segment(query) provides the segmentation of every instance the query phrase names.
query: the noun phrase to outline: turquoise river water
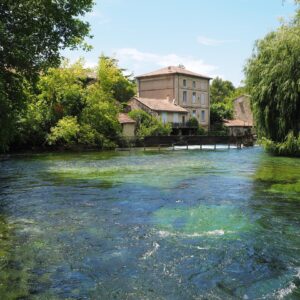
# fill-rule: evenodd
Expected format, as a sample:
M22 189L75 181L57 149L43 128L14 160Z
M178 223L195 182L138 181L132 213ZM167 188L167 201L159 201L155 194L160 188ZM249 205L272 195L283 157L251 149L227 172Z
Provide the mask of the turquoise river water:
M300 299L300 159L270 157L258 147L240 150L235 149L211 151L194 150L153 152L125 152L27 155L13 157L0 163L0 299L191 299Z

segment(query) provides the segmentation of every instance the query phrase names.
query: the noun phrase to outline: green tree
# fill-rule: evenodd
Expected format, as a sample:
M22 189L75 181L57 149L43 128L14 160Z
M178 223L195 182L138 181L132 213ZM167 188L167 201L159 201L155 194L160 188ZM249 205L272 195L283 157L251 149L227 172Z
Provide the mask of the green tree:
M24 82L27 80L33 83L41 70L45 70L50 66L58 66L60 61L60 51L68 47L73 48L80 46L87 48L83 38L89 34L89 25L80 19L86 12L90 11L93 5L93 0L79 0L75 1L69 0L44 1L24 0L14 1L12 0L0 1L0 109L0 150L5 150L13 138L16 131L15 127L17 116L23 107L26 97L23 92Z
M12 143L13 147L31 147L40 146L45 143L47 134L50 132L50 128L55 127L58 121L62 118L68 116L75 116L79 117L85 105L86 94L87 90L85 86L86 78L86 71L83 67L83 62L80 60L71 66L67 61L64 61L60 68L49 68L47 72L40 77L35 90L28 82L23 88L23 95L26 99L23 108L15 118L15 126L16 132L15 137Z
M275 31L270 33L264 38L256 42L254 51L245 68L246 81L245 81L251 95L253 109L258 133L260 137L264 137L275 142L284 142L289 132L297 138L300 128L300 59L300 11L299 9L296 16L291 22L283 24L280 28Z
M118 68L118 62L116 59L102 55L101 55L99 59L98 70L97 69L98 74L98 78L101 86L104 92L112 95L114 99L120 102L125 102L135 95L136 89L134 81L130 79L130 76L125 76L124 73L125 70Z
M212 125L216 124L217 123L222 123L224 119L232 119L233 117L233 111L232 102L226 102L228 103L222 102L218 103L213 103L210 108L210 120Z
M47 141L49 145L71 145L76 143L78 139L78 135L80 130L80 127L77 121L77 117L67 116L59 120L56 126L51 128L51 132L50 133L47 137Z
M235 91L235 88L231 81L225 80L220 79L222 78L216 77L212 82L210 87L210 91L211 103L219 103L224 101L226 97L229 97L231 93Z
M61 118L65 116L79 116L85 105L86 91L85 84L87 76L87 71L84 69L82 60L78 60L75 64L71 65L66 61L63 62L60 68L49 68L45 75L41 76L38 85L39 93L38 98L48 109L47 115L44 116L48 123L48 127L52 127Z
M118 137L121 131L121 127L118 121L117 116L119 111L114 99L113 99L111 95L105 93L102 89L98 82L97 83L89 87L87 94L86 105L82 112L81 121L82 124L87 124L96 132L101 136L102 142L101 142L103 147L111 147L113 143Z

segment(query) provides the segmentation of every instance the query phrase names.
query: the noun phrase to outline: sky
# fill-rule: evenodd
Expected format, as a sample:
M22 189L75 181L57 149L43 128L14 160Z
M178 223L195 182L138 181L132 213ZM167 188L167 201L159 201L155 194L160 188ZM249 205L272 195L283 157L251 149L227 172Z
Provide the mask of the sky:
M215 78L217 76L233 82L236 87L242 85L243 77L243 68L247 60L251 55L255 41L264 37L268 32L277 28L280 24L280 18L288 19L294 15L295 6L292 0L154 0L97 0L92 12L87 14L83 19L90 23L93 38L86 41L94 48L88 53L80 50L72 51L63 51L63 56L74 62L80 57L84 58L87 68L96 66L101 53L109 56L113 56L119 60L119 66L125 69L134 76L149 72L166 66L183 64L189 70Z

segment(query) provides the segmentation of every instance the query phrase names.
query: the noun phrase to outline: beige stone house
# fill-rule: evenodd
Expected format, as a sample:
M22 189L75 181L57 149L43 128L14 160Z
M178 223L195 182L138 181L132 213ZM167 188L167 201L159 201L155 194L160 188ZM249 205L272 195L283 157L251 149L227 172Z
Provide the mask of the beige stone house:
M135 135L135 127L136 123L135 120L134 120L127 115L129 114L121 113L118 116L118 120L122 127L122 135L125 137L134 137Z
M137 97L133 97L129 102L131 109L141 109L154 116L160 119L164 123L180 123L183 118L187 118L188 111L182 107L174 104L166 99L154 99Z
M224 125L229 128L229 131L230 135L243 135L247 133L253 133L254 128L253 115L251 107L250 96L246 95L241 95L233 101L234 115L234 119L232 120L225 120Z
M199 124L208 129L210 124L210 100L209 82L211 78L204 75L198 74L185 69L183 66L170 66L156 71L141 75L136 77L138 90L137 96L131 99L129 103L133 109L138 107L147 111L158 117L164 122L169 122L184 127L189 119L193 117L197 118Z

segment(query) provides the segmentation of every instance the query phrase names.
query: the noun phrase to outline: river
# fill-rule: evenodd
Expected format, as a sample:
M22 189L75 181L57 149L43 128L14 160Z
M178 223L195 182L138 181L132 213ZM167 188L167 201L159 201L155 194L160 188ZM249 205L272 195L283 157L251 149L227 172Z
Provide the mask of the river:
M153 152L119 152L42 154L14 156L0 163L0 299L211 299L300 299L300 159L271 157L258 147L239 150L235 149L211 151L190 150Z

